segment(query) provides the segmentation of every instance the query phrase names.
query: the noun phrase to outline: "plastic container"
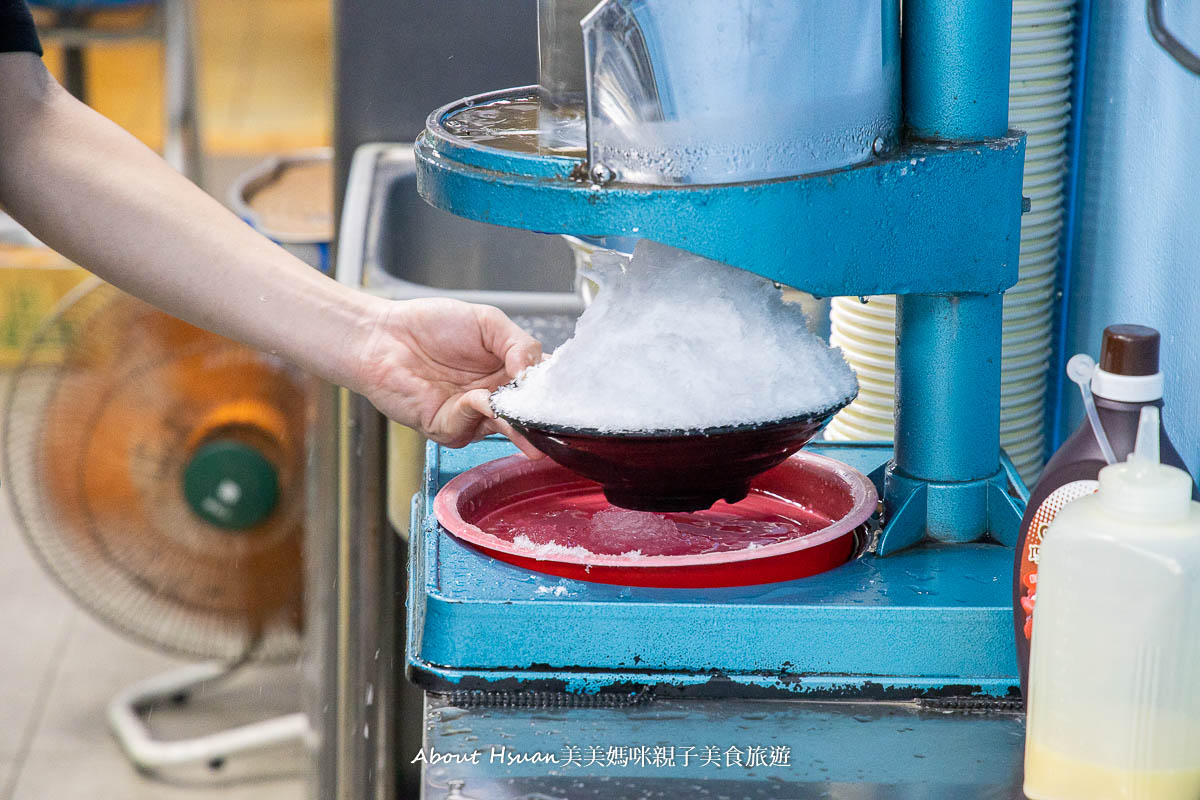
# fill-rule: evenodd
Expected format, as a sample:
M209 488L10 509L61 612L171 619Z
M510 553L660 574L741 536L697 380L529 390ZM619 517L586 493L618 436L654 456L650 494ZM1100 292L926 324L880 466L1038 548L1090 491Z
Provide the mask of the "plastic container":
M1090 422L1086 421L1067 439L1048 463L1032 493L1022 523L1014 570L1014 620L1018 662L1023 686L1027 685L1030 639L1033 627L1033 609L1038 593L1040 550L1042 538L1057 514L1067 503L1096 491L1098 473L1108 463ZM1114 325L1104 330L1100 364L1089 384L1099 419L1117 462L1125 459L1133 450L1141 409L1146 406L1162 407L1163 376L1158 370L1160 336L1155 329L1133 325ZM1181 469L1186 467L1163 428L1160 432L1160 452L1165 463Z
M259 232L310 265L326 273L330 266L330 245L334 233L332 151L328 148L319 148L267 159L239 178L230 189L229 201L235 213Z
M1136 451L1128 462L1109 465L1099 472L1099 490L1064 507L1046 533L1041 549L1037 615L1030 668L1024 791L1030 800L1194 800L1200 796L1200 685L1196 680L1200 645L1200 504L1191 500L1192 480L1184 470L1159 463L1158 407L1143 406Z

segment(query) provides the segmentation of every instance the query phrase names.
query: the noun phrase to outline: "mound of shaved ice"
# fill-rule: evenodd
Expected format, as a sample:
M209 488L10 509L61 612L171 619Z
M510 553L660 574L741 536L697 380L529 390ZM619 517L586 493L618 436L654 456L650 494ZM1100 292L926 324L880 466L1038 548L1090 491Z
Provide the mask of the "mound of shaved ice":
M637 244L632 260L617 253L595 253L591 278L602 288L578 321L574 337L558 348L548 360L525 371L515 383L492 395L497 412L529 422L619 432L697 429L774 421L829 408L856 393L856 377L839 352L810 332L799 306L785 302L779 287L757 275L644 239Z

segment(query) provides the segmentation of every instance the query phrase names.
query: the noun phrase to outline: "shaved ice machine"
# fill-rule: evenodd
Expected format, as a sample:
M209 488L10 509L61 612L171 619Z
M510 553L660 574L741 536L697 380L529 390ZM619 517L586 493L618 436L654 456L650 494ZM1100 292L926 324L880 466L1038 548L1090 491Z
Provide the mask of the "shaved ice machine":
M374 633L342 644L345 705L338 748L361 796L449 798L816 797L1020 798L1023 716L1012 637L1011 569L1027 489L1000 448L1001 294L1017 280L1025 134L1008 129L1009 50L1013 3L907 2L901 19L898 0L804 3L787 0L607 0L597 3L542 3L542 84L471 95L433 110L414 144L360 148L349 178L337 268L340 280L400 298L440 290L495 303L557 345L582 307L573 291L574 261L558 233L595 247L621 247L645 237L819 296L895 294L898 306L895 443L816 442L752 489L833 511L813 529L851 519L824 560L747 562L733 578L651 579L580 554L514 551L519 524L505 542L464 537L461 530L485 529L480 503L505 503L554 470L492 467L517 451L503 439L487 439L457 451L429 445L410 506L392 502L391 527L371 594L343 590L345 614L373 598L389 607ZM343 477L357 513L378 530L388 464L381 421L365 402L344 397ZM485 271L456 283L457 266L420 275L389 267L396 227L413 230L404 247L458 223L475 233ZM457 236L442 234L414 259L461 245ZM564 508L587 508L560 474Z

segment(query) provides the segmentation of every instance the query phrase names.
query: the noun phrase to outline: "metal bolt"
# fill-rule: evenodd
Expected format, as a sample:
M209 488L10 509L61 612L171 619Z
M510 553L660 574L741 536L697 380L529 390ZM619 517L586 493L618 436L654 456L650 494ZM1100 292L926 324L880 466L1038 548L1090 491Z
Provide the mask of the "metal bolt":
M590 174L592 182L601 186L608 184L614 179L613 171L608 167L600 162L592 166Z
M875 155L882 156L887 149L887 144L884 137L880 136L875 138L872 144L872 149Z
M1022 213L1027 213L1031 211L1032 206L1032 202L1031 197L1023 196L1022 199Z

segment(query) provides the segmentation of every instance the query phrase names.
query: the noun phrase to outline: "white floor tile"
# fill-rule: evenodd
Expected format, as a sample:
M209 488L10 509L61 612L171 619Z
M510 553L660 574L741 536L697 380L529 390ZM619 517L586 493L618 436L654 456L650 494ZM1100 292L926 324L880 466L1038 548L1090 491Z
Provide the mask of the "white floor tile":
M304 796L303 780L295 778L253 782L242 781L231 785L208 785L196 783L174 783L140 775L112 746L89 753L70 756L52 753L33 753L26 761L18 778L12 800L90 800L94 798L106 800L301 800Z
M112 697L129 684L187 664L126 640L91 618L80 618L72 628L33 746L35 752L71 755L94 749L96 741L107 741L109 734L105 711ZM161 709L151 716L151 726L156 736L166 739L200 735L298 710L300 700L298 672L293 668L274 668L249 667L226 684L202 689L181 707ZM304 766L296 746L296 758L285 752L273 755L264 766L274 769L282 761L293 773Z
M50 671L61 652L71 620L77 613L69 605L0 589L0 758L13 758L22 751L47 695Z
M6 793L9 789L10 785L16 774L16 762L10 759L0 758L0 797L7 797Z

